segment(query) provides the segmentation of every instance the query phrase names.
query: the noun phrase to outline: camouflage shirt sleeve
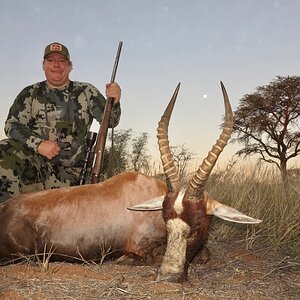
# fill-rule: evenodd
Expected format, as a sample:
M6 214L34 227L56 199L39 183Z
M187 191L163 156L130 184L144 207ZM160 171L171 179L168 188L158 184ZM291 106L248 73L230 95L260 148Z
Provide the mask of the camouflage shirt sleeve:
M14 139L22 143L30 149L37 152L37 148L40 143L44 140L37 132L32 130L30 123L32 121L31 116L32 94L33 96L34 91L38 88L37 84L26 87L22 90L16 98L14 102L9 111L7 119L5 123L5 127L4 129L7 137Z

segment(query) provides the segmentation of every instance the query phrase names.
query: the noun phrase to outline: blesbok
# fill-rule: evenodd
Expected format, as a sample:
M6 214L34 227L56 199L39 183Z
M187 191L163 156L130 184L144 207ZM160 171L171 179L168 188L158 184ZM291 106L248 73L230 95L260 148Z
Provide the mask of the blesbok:
M186 189L181 188L178 174L171 154L168 137L168 130L169 122L179 90L180 84L179 83L164 113L161 118L157 131L157 136L161 158L165 174L170 183L167 195L131 208L134 209L146 210L151 209L163 209L163 216L167 230L167 246L162 263L158 271L157 280L182 281L186 281L188 268L195 255L200 252L207 240L209 227L211 220L211 216L215 215L227 220L240 223L259 223L260 221L244 215L232 208L224 205L213 199L204 189L210 174L220 154L223 150L230 138L233 128L233 116L231 107L226 90L222 82L221 85L224 101L225 109L225 115L222 133L204 160L189 182Z
M58 260L72 258L83 258L87 260L100 260L105 252L114 252L115 255L120 254L147 259L153 258L152 252L156 254L158 246L165 244L166 240L166 230L161 211L143 212L129 211L126 207L138 204L146 200L166 194L167 190L166 184L161 180L135 172L127 172L115 176L101 183L84 185L24 194L10 199L0 205L0 259L10 260L25 255L53 251L52 259Z
M206 242L210 220L213 215L232 221L243 223L256 223L260 222L214 200L204 190L205 184L219 155L230 136L232 128L232 114L226 92L222 85L226 110L224 129L219 139L190 182L186 191L180 191L179 181L169 148L168 135L168 126L173 107L179 90L178 86L158 126L158 141L165 174L172 186L169 192L167 186L163 181L139 173L129 172L120 174L101 183L78 186L25 194L12 198L0 205L0 260L13 258L20 255L39 254L46 252L53 252L52 259L65 259L75 257L87 260L100 260L104 250L114 251L123 254L123 258L141 258L148 261L165 252L162 263L157 276L157 280L186 280L188 265Z

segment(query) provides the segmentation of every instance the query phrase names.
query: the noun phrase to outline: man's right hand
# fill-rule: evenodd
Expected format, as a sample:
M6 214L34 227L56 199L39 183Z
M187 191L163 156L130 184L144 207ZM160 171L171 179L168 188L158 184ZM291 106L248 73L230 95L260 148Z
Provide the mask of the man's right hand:
M41 142L37 149L38 153L44 156L50 160L52 159L59 154L60 150L60 147L55 143L51 141L47 140L46 140L42 142Z

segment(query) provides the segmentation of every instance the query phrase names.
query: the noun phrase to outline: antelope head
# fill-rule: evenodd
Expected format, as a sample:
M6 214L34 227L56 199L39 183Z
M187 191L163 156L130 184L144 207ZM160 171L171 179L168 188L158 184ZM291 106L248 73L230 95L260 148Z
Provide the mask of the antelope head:
M208 231L212 216L215 215L226 220L241 223L255 224L262 221L247 216L231 207L222 204L212 198L204 189L207 181L220 154L223 150L230 138L233 128L233 116L231 107L226 90L222 82L221 85L224 101L225 109L225 118L222 131L218 139L189 182L186 189L181 189L179 176L171 154L168 137L168 128L169 122L179 90L180 86L179 83L158 125L157 132L158 143L165 175L169 182L169 191L165 196L150 200L144 203L130 208L137 210L144 210L163 209L163 216L167 230L167 245L165 254L157 275L157 280L182 281L186 281L188 268L189 265L197 253L202 249L206 242L208 237Z

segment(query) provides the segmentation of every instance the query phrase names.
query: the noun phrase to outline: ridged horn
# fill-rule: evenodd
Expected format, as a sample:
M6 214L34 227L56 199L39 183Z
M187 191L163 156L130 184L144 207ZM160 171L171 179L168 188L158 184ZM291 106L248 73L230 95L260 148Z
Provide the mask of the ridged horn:
M213 146L204 160L189 183L186 193L188 200L194 200L201 199L204 194L204 187L215 164L220 154L223 150L227 143L230 138L231 134L233 130L233 115L229 99L225 87L221 81L221 85L224 101L225 111L225 115L222 133L220 134L219 138Z
M158 144L162 162L165 174L168 180L173 191L180 191L180 182L177 169L175 165L171 154L168 137L168 130L169 122L175 103L180 87L180 82L177 86L171 99L158 124L157 133Z

